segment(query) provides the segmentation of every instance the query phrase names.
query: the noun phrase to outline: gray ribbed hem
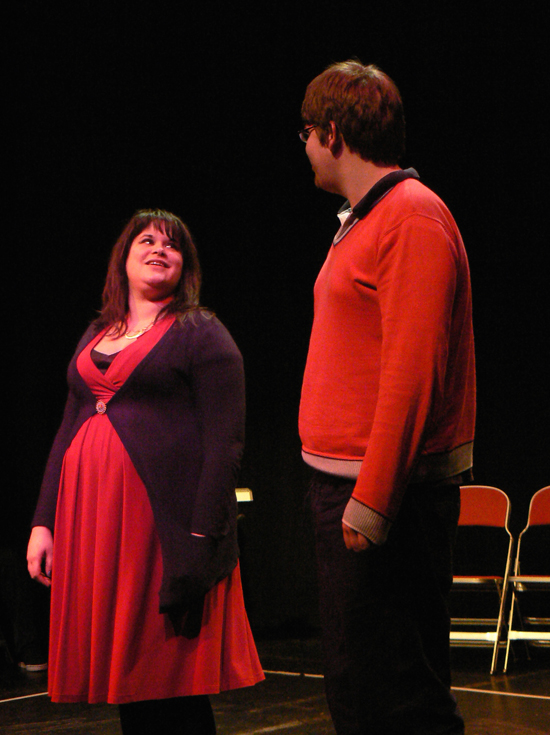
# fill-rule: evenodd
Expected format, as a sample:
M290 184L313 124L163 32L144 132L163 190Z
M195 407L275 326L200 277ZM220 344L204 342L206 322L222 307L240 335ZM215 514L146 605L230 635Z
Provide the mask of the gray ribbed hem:
M313 454L302 449L302 457L305 463L311 467L326 474L356 480L359 474L362 465L363 459L352 460L340 459Z
M354 530L363 535L373 543L377 545L383 544L386 540L387 536L392 524L388 519L363 504L352 497L347 504L342 520L350 527Z
M410 482L412 484L437 482L441 480L455 476L470 469L473 464L473 442L469 442L446 452L426 455L421 455Z

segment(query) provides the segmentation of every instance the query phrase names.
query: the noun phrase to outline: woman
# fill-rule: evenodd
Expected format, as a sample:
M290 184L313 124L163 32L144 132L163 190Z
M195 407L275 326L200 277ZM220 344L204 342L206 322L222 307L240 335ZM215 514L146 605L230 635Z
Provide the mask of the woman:
M199 307L200 269L194 243L185 225L173 214L158 210L141 210L130 220L114 247L109 266L100 317L85 333L68 368L69 394L64 416L47 464L28 549L29 574L52 589L48 693L55 702L109 702L119 704L123 733L216 733L208 694L254 684L263 678L244 608L238 563L235 485L243 444L244 414L244 385L241 355L225 327L210 313Z

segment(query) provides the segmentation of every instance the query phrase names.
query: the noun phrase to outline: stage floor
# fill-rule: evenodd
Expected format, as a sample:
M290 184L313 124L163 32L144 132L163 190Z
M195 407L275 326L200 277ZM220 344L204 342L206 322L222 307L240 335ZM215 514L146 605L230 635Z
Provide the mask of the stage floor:
M250 735L264 733L282 733L286 735L334 735L323 692L320 647L317 637L304 640L259 639L258 647L266 675L266 681L252 688L222 694L212 697L219 735ZM537 651L530 662L522 656L510 666L507 675L489 676L490 652L486 649L452 649L454 691L466 721L468 735L547 735L550 731L550 651ZM20 674L4 667L0 681L0 732L4 735L47 735L61 733L68 735L120 735L117 708L109 705L52 705L45 693L47 674Z

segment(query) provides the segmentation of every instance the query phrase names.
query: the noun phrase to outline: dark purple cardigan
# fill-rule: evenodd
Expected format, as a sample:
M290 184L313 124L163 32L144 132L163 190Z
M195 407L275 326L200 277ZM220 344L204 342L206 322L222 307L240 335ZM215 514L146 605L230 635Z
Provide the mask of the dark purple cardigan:
M242 356L227 330L211 313L198 311L179 318L134 370L108 404L107 414L147 489L161 546L164 572L160 595L160 612L177 616L233 570L238 558L235 486L243 447L245 404ZM69 394L62 423L50 453L33 523L54 530L57 497L64 454L83 423L95 413L96 399L77 371L76 358L98 331L91 325L81 340L68 369ZM195 537L192 533L203 534L205 538Z

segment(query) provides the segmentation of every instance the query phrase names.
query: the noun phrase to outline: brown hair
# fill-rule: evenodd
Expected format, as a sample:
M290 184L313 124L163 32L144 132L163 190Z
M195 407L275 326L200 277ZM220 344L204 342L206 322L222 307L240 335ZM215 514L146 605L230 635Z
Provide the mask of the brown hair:
M387 75L374 65L366 66L354 59L331 65L308 85L301 112L305 125L316 125L320 130L317 135L324 146L330 122L334 122L350 151L359 154L361 158L377 164L396 165L405 152L405 122L401 97L396 85Z
M199 301L201 281L201 271L195 244L189 230L180 218L169 212L158 209L146 209L137 211L127 224L116 242L111 254L107 275L102 297L102 307L99 318L95 321L98 327L113 325L113 335L120 336L127 331L126 319L129 306L128 302L129 292L126 263L132 242L140 233L152 223L164 234L178 243L183 257L182 275L174 293L174 298L162 309L157 318L168 313L183 314L191 310L199 308Z

